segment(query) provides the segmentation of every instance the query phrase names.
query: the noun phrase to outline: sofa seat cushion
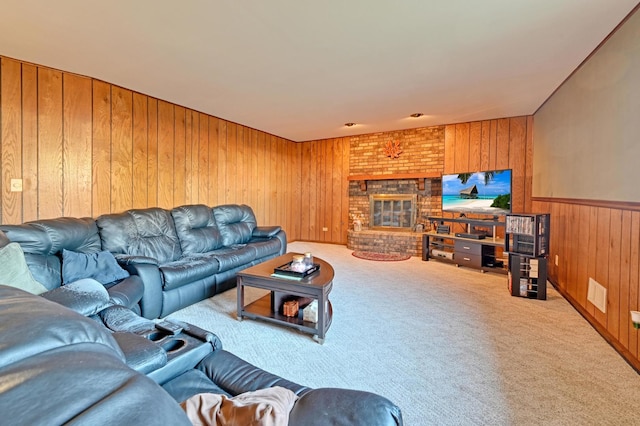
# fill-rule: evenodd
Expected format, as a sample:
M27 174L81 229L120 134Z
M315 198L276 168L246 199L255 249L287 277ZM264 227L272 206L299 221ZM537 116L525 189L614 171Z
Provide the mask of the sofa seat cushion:
M160 270L164 279L163 288L166 290L174 289L214 275L219 271L219 265L216 258L204 257L197 257L189 256L176 261L161 265Z
M42 296L48 300L55 302L72 310L84 316L89 316L94 315L111 305L110 296L104 286L99 282L90 278L85 278L65 285L42 294Z
M219 264L219 272L223 272L245 265L247 265L251 262L256 259L256 249L251 245L235 245L235 246L223 248L206 254L207 258L215 258Z
M201 253L205 253L222 247L222 238L214 217L212 209L205 205L188 205L175 208L171 211L178 237L179 238L183 254Z
M252 241L250 244L251 248L252 246L256 252L256 259L263 259L261 258L272 256L280 253L281 246L281 242L279 239L273 238L275 239L256 241Z

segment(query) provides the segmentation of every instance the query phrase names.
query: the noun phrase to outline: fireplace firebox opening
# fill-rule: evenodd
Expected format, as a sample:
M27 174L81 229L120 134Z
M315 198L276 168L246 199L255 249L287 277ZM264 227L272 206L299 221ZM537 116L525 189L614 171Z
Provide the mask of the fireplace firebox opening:
M417 194L373 194L369 196L370 202L370 221L369 219L370 228L374 230L405 231L409 232L414 229L417 213Z

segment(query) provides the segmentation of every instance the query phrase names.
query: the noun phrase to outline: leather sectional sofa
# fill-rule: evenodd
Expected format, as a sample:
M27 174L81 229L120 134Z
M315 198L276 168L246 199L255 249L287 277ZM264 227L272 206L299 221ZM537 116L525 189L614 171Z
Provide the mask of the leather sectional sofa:
M298 396L288 414L287 425L402 425L401 410L384 397L364 391L332 388L311 389L266 372L224 350L216 335L188 324L183 324L184 330L175 335L163 333L153 327L154 322L140 317L126 308L111 304L101 311L87 317L56 303L15 288L0 285L0 409L3 424L65 424L88 425L111 424L186 425L191 424L179 404L194 395L223 395L230 399L259 389L284 388ZM92 297L86 297L83 303L92 305Z
M200 394L216 397L241 398L254 391L284 390L297 399L288 413L288 425L402 425L401 410L384 397L367 392L332 388L311 389L266 372L226 351L215 334L191 324L178 324L179 330L172 334L161 327L156 318L233 286L236 271L286 252L286 236L279 227L258 227L250 207L233 205L213 207L197 205L179 207L170 211L156 208L135 210L102 216L95 220L88 218L63 218L37 221L18 225L0 225L0 249L6 263L16 263L42 289L39 296L14 287L25 278L4 265L3 279L16 282L0 282L0 410L5 424L139 424L178 425L191 423L178 403ZM69 282L88 269L105 265L104 258L112 260L116 269L126 268L126 278L115 272L99 275L103 280L84 278Z
M29 222L19 225L0 225L9 240L20 244L33 277L50 291L63 285L64 253L96 254L102 250L112 253L119 264L132 275L126 279L105 284L110 294L118 304L137 309L147 318L164 317L177 310L234 287L238 271L285 253L287 244L285 232L278 226L258 226L252 209L245 205L220 205L212 208L204 205L185 205L169 210L159 208L133 209L121 213L102 215L96 219L67 217Z

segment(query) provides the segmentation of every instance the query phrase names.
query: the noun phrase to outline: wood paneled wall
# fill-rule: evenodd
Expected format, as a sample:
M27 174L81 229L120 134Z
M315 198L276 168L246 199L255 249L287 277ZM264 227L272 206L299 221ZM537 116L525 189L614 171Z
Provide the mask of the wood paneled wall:
M532 160L533 153L532 136L532 116L509 118L451 125L445 126L445 150L444 173L459 173L472 171L511 168L513 184L512 204L514 212L530 211L531 204ZM350 137L302 142L302 177L301 202L302 208L298 210L301 218L300 240L316 241L346 244L346 234L349 226L348 219L348 197L349 151ZM415 133L415 129L403 131L394 131L392 135L396 138L404 132L411 134Z
M525 212L531 210L531 200L533 145L532 135L533 123L532 116L515 117L451 125L445 126L445 160L443 173L447 174L499 169L512 169L512 212Z
M349 138L339 138L297 143L100 81L2 57L0 71L0 109L2 172L1 223L14 223L63 216L98 216L105 213L155 206L169 208L183 204L200 203L209 205L244 203L253 207L260 224L282 224L293 242L297 239L345 244L348 225ZM513 211L526 211L530 192L531 123L527 116L446 126L444 173L512 167L514 183ZM23 178L23 192L10 192L11 178Z
M301 143L301 164L302 174L299 204L295 210L299 214L301 226L299 235L301 240L343 244L347 244L347 231L349 226L348 215L348 208L349 142L348 138L328 139Z
M630 319L630 311L640 309L640 212L638 208L608 207L602 203L571 200L553 200L533 199L533 211L551 213L549 272L549 278L557 288L578 310L625 358L636 370L640 371L640 331L634 328ZM602 312L587 300L589 278L593 278L607 289L606 313ZM557 255L558 265L554 264Z
M301 145L275 136L93 79L0 57L0 121L1 173L0 222L5 224L65 216L98 216L105 213L156 206L170 208L184 204L204 204L212 206L228 203L243 203L253 207L260 225L277 224L283 226L291 240L298 239L300 231ZM330 159L323 163L324 175L314 177L324 183L334 165L332 150L322 147L319 151ZM23 179L23 192L10 192L11 179Z

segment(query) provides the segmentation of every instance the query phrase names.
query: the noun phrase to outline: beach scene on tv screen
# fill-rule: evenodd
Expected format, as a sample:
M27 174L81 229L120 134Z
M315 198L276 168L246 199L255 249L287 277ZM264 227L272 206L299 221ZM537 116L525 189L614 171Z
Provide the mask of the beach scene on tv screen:
M442 212L453 212L498 215L510 212L511 182L511 170L496 170L482 172L442 175Z

